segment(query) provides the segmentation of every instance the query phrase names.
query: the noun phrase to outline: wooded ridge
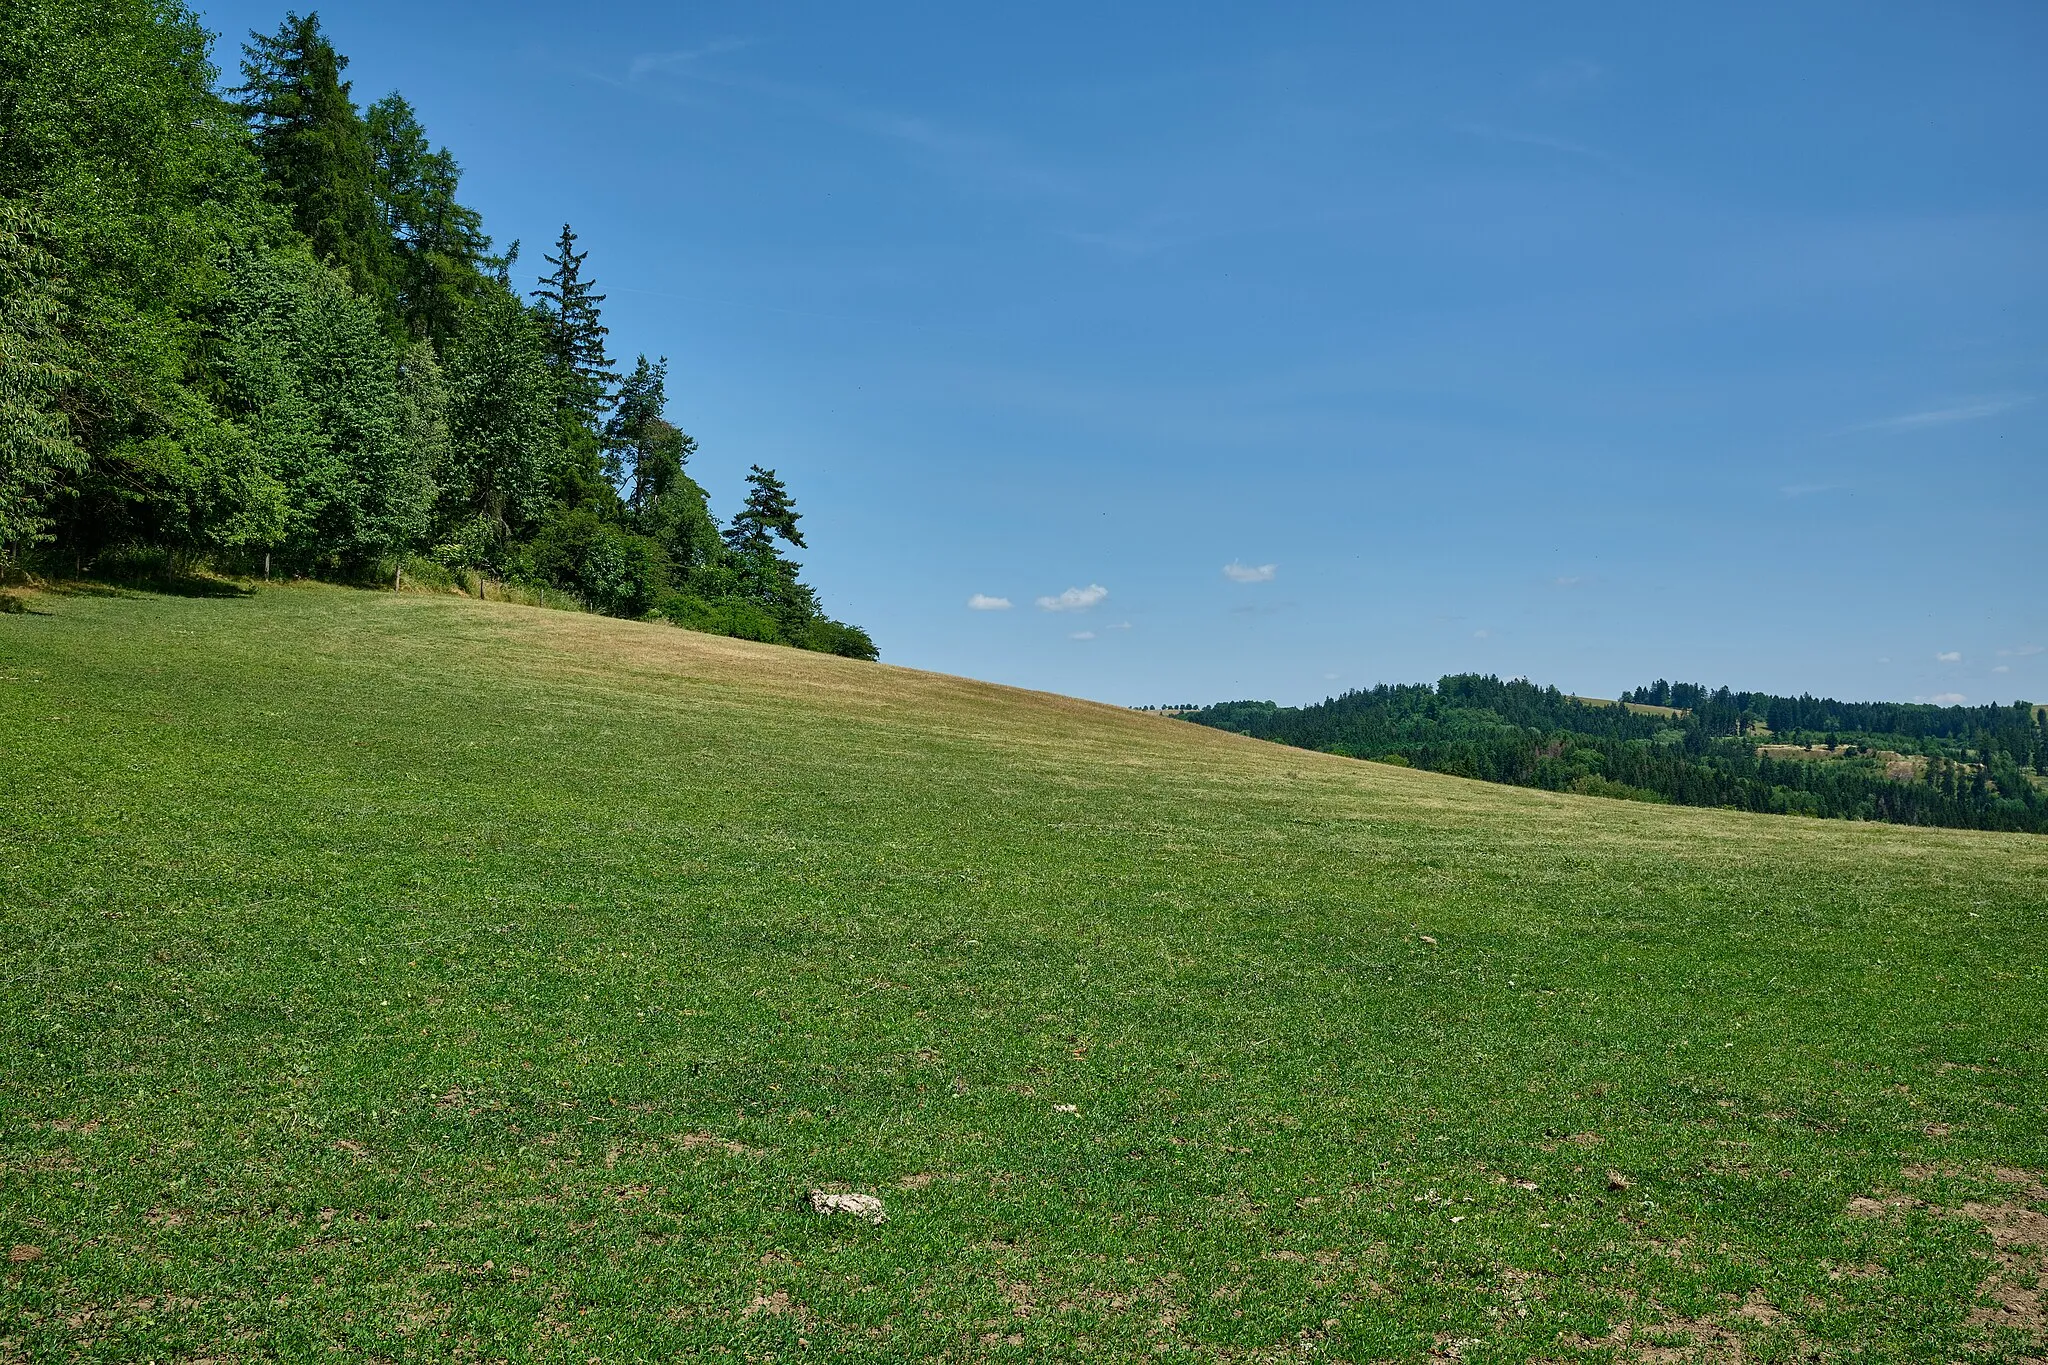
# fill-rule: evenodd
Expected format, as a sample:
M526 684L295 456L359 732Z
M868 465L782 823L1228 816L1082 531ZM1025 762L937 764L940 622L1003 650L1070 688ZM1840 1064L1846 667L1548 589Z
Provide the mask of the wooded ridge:
M518 287L519 243L500 249L459 195L460 167L396 91L360 109L318 16L293 14L242 46L239 84L223 91L212 36L187 8L142 0L0 0L0 570L129 576L214 570L393 581L401 572L451 582L484 576L568 593L591 610L869 659L877 652L866 632L829 617L787 552L806 546L792 495L772 468L752 467L746 504L721 525L689 469L697 444L667 415L667 362L641 355L623 373L615 365L587 252L566 223L531 289Z

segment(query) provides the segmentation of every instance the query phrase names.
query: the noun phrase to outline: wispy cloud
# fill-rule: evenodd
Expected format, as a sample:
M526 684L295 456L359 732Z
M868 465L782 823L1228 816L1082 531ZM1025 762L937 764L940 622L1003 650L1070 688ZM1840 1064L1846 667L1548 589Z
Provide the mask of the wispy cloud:
M1087 610L1093 608L1109 595L1108 589L1098 584L1091 584L1085 588L1071 587L1056 596L1041 596L1036 599L1036 605L1042 610L1058 612Z
M1582 585L1587 581L1583 575L1560 575L1553 579L1554 586L1564 589L1572 589Z
M1016 197L1031 198L1072 193L1072 178L1037 162L1009 140L989 134L952 127L924 117L863 105L818 88L746 75L718 67L708 59L752 45L748 39L722 39L693 49L636 55L628 64L625 78L599 74L596 79L676 99L685 90L699 93L720 90L770 99L846 129L894 144L932 169L956 181Z
M1222 572L1225 577L1236 583L1261 583L1273 581L1276 573L1276 565L1270 563L1256 566L1247 565L1237 561L1233 561L1223 566Z
M1920 411L1859 424L1849 429L1853 431L1899 431L1941 426L1989 418L2021 407L2032 401L2032 394L1962 403L1951 406Z
M1011 609L1012 602L1006 597L988 595L977 592L970 596L966 604L969 609L977 611L998 611Z
M1473 638L1478 639L1486 639L1490 637L1490 632L1485 629L1478 629L1473 632Z
M2043 646L2036 644L2029 644L2006 649L2000 649L1996 651L1999 657L2023 657L2035 655L2043 652Z
M1962 658L1961 651L1941 651L1935 655L1936 661L1950 663L1960 662Z
M1482 122L1469 122L1456 125L1458 131L1489 140L1538 148L1618 167L1618 159L1604 150L1568 139L1534 131L1505 128Z
M1967 697L1963 694L1952 692L1944 692L1925 697L1916 697L1916 701L1925 702L1943 706L1961 705L1967 701Z
M1068 638L1079 641L1087 641L1097 639L1096 633L1090 629L1071 633Z
M697 47L666 52L654 52L639 54L629 63L627 78L630 83L655 73L674 71L686 68L707 58L742 49L750 45L752 40L737 37L717 39Z
M2010 665L2001 664L1993 667L1991 672L1995 674L2007 674L2012 671Z

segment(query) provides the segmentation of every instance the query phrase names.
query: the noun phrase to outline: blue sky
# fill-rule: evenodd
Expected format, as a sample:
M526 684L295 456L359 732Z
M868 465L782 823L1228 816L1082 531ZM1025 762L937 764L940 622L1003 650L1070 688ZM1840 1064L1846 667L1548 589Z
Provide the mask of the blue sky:
M728 513L750 462L778 468L806 513L807 569L833 611L872 630L889 661L1124 703L1321 695L1475 668L1603 695L1659 677L1863 698L2048 697L2048 36L2041 5L1119 7L1035 5L993 17L962 6L465 6L375 1L321 8L363 102L397 87L465 166L465 196L532 267L566 217L589 247L618 353L669 356L673 415L701 442L694 471ZM236 3L202 11L234 43L281 11Z

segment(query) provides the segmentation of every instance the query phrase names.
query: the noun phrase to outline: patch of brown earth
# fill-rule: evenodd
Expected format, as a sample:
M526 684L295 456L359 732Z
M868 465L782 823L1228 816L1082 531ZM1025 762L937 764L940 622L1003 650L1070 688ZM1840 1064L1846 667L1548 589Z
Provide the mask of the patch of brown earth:
M1752 1291L1728 1319L1669 1316L1650 1324L1619 1323L1604 1338L1575 1337L1571 1344L1586 1350L1606 1349L1616 1353L1616 1358L1637 1365L1741 1365L1745 1358L1744 1334L1729 1322L1747 1329L1768 1328L1788 1324L1789 1318L1758 1291Z
M1974 1308L1967 1322L1989 1330L2016 1332L2034 1344L2048 1344L2048 1233L2048 1213L2023 1203L2003 1201L1991 1204L1965 1202L1961 1212L1981 1223L1993 1241L1996 1268L1980 1288L1980 1294L1992 1302ZM2031 1178L2016 1172L2032 1189L2040 1188Z
M1988 1202L1968 1201L1957 1211L1981 1224L1993 1243L1995 1268L1979 1288L1980 1297L1986 1301L1973 1309L1966 1322L1991 1333L2012 1333L2035 1345L2048 1344L2048 1214L2037 1205L2048 1204L2048 1185L2039 1174L2013 1168L1995 1167L1989 1173L2002 1184L2018 1187L2014 1198ZM1850 1200L1846 1211L1853 1216L1878 1217L1907 1209L1921 1209L1938 1216L1945 1210L1910 1196L1892 1195L1880 1199L1861 1195ZM1909 1166L1902 1172L1908 1179L1925 1180L1936 1174L1959 1174L1953 1167ZM1856 1269L1883 1272L1874 1266Z
M693 1150L708 1147L720 1149L730 1155L758 1155L761 1154L737 1142L721 1138L711 1133L698 1131L683 1134L675 1139L684 1150Z

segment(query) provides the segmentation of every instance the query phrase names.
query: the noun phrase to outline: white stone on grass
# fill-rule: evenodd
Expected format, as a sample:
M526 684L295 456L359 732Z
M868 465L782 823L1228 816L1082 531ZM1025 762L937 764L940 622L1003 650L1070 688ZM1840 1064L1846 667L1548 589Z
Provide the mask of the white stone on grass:
M844 1213L863 1218L877 1226L886 1221L886 1214L881 1200L875 1196L861 1193L841 1193L814 1188L807 1196L812 1211L824 1215Z

